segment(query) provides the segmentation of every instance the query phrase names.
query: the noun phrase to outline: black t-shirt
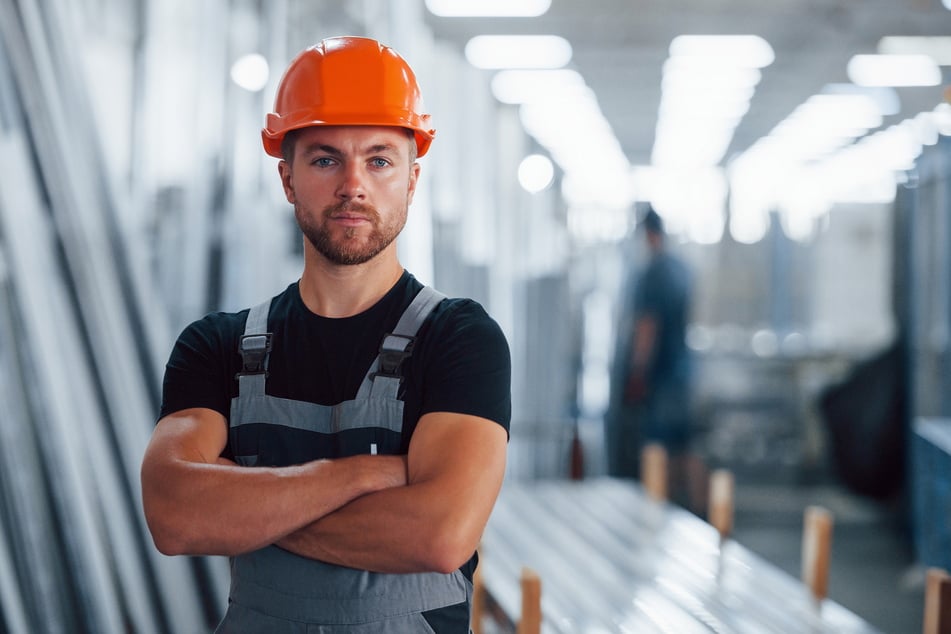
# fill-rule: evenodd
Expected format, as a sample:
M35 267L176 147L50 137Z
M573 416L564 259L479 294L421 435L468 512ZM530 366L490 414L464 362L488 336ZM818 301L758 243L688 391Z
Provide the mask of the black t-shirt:
M397 283L376 305L355 316L336 319L315 315L303 304L296 281L272 300L267 327L273 334L266 389L270 396L330 405L353 399L379 349L384 334L392 331L403 312L423 286L406 271ZM511 363L508 345L499 326L476 301L466 299L447 299L440 303L420 329L411 356L403 362L399 398L405 402L401 451L405 452L418 419L426 413L443 411L480 416L508 428L511 414L510 376ZM180 410L195 407L210 408L229 418L231 398L238 396L236 375L242 369L238 345L244 330L248 309L237 313L212 313L186 327L177 340L166 367L160 418Z
M689 354L686 344L686 332L689 315L691 287L690 272L682 261L664 251L653 257L639 280L635 294L634 311L636 317L651 315L656 319L658 329L656 345L649 367L649 378L653 384L682 380L688 370Z

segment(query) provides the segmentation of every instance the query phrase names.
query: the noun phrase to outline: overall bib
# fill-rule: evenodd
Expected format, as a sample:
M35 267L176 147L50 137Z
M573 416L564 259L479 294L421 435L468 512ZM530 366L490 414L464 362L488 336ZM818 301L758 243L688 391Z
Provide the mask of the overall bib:
M338 566L300 557L272 545L231 559L232 576L228 610L216 634L314 634L361 633L372 634L434 632L421 613L471 600L471 582L458 570L451 573L382 574ZM355 399L330 406L273 397L265 394L265 380L272 335L266 330L270 301L251 309L240 345L244 368L239 375L239 395L232 400L229 439L237 462L245 466L282 464L265 442L257 452L254 438L240 438L243 431L256 428L258 434L281 434L281 427L314 432L315 442L326 443L325 457L343 457L360 453L393 454L399 452L403 417L403 402L396 397L401 380L400 364L410 354L417 330L444 296L425 286L401 317L393 332L384 336L379 355L370 366Z

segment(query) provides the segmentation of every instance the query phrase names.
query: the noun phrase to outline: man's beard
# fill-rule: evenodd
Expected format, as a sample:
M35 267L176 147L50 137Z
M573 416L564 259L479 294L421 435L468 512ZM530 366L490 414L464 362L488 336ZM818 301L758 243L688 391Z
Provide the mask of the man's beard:
M315 222L299 205L295 203L295 215L303 234L319 253L331 263L339 265L358 265L369 261L389 246L401 231L406 222L407 210L405 209L389 224L382 224L379 212L372 206L348 201L344 201L335 205L327 207L321 212L322 223ZM335 214L349 211L357 212L365 216L371 225L371 232L364 238L357 237L362 233L362 229L351 227L343 228L341 237L335 239L334 232L326 228L330 218Z

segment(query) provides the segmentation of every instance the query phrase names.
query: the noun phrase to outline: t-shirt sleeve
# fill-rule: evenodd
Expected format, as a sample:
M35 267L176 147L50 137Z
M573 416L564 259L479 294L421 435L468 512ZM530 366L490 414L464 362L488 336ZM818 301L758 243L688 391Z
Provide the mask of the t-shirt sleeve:
M425 377L421 414L443 411L460 413L482 417L497 422L508 431L511 417L511 360L509 346L500 327L476 301L466 300L452 304L443 318L435 320L431 333L426 339L431 347L430 362L424 370Z
M172 349L165 371L159 419L172 413L189 408L207 408L217 411L227 418L230 410L230 402L235 390L234 376L237 369L237 354L235 331L235 316L222 313L213 313L191 324L183 330Z

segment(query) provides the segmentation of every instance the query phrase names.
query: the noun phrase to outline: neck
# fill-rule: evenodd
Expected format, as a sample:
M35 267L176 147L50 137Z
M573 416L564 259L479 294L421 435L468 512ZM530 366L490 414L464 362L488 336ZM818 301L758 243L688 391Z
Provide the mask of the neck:
M356 315L370 308L394 286L404 271L395 254L395 244L367 263L347 266L331 264L316 254L305 248L305 267L298 286L305 306L312 312L323 317L340 318Z

